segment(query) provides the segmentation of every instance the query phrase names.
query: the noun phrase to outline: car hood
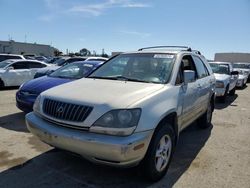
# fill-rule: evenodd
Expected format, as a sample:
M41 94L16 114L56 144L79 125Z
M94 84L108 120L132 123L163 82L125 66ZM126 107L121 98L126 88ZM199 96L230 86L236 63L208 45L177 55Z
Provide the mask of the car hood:
M247 78L247 75L245 75L239 74L238 81L239 79L243 79Z
M27 82L22 86L21 91L26 91L35 94L39 95L42 92L53 87L66 83L73 81L74 79L57 78L55 77L44 76L42 77L31 80Z
M214 75L216 79L216 80L220 81L224 81L228 79L230 79L230 75L224 74L219 74L215 73Z
M3 73L7 72L6 71L5 69L1 69L0 67L0 74Z
M164 84L156 84L136 82L126 81L112 80L94 79L88 78L84 78L71 83L65 84L49 90L43 93L44 97L54 98L57 100L71 102L73 103L87 105L95 107L96 106L100 106L106 109L106 110L111 109L127 108L139 100L155 92L164 87Z

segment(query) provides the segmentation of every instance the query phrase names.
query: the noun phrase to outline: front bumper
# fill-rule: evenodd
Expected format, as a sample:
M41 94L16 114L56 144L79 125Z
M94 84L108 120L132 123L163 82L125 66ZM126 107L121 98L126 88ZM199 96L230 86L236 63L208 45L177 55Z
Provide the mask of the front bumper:
M243 87L244 83L244 80L238 80L236 86L239 87Z
M16 96L16 106L21 110L27 113L33 111L33 105L37 96L33 95L31 96L27 95L23 95L20 91L17 91Z
M225 92L226 89L224 88L215 88L216 97L224 96Z
M151 139L153 134L153 130L137 133L125 137L100 134L92 133L91 132L74 129L64 127L49 122L43 119L32 112L26 115L26 124L31 133L39 137L41 140L50 145L79 154L85 158L93 162L105 164L113 166L117 166L126 167L133 166L137 164L143 159L145 155Z

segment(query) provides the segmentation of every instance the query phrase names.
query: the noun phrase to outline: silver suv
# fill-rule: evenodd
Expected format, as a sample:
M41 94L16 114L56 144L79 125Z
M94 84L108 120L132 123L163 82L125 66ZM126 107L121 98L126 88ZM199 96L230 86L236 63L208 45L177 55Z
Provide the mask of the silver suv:
M215 85L215 78L210 67L203 56L187 47L177 47L162 46L139 49L139 51L121 54L107 61L87 78L86 78L53 88L42 93L37 99L34 105L34 111L26 115L27 129L46 143L59 148L80 154L87 159L94 162L113 166L128 167L140 164L146 176L150 179L156 181L164 176L170 163L180 132L197 119L199 127L206 128L210 126L214 107Z

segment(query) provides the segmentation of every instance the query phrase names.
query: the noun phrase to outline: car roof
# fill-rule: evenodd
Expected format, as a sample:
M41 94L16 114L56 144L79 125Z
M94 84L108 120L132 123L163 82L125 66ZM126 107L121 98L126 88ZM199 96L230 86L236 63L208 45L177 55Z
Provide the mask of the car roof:
M4 56L16 56L23 57L23 55L15 54L8 54L0 53L0 57L1 55Z
M12 63L21 62L35 62L43 64L48 65L47 63L40 61L36 60L24 59L9 59L4 61L6 62L10 61L11 65Z
M102 61L78 61L71 63L74 64L91 64L95 66L101 64L105 62Z

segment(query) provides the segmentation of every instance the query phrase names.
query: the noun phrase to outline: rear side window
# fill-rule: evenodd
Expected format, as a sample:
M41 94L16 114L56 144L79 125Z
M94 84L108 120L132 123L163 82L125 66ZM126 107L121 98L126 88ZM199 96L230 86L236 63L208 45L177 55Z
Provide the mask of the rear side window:
M193 56L194 62L197 70L198 76L198 78L203 78L209 75L208 71L203 62L199 57Z
M36 62L28 62L29 68L41 68L46 67L46 65Z
M12 65L15 70L18 69L28 69L28 64L25 62L18 62L11 65L11 67Z

